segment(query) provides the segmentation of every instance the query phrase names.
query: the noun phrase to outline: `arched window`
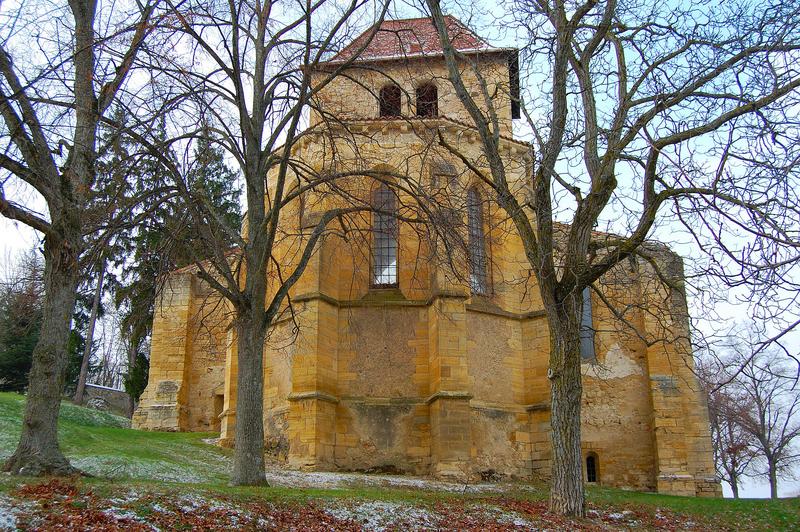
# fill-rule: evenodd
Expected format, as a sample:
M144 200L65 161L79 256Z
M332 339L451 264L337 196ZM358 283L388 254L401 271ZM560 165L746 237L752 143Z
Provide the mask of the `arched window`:
M586 466L587 482L592 483L598 482L598 461L596 453L589 453L586 458Z
M586 287L583 291L582 295L583 301L579 335L580 341L580 352L582 360L587 361L592 361L596 359L595 348L595 330L593 326L591 292L591 287Z
M425 84L420 86L416 90L416 115L422 117L434 117L438 116L438 94L436 86L432 84Z
M472 292L478 294L488 294L487 261L483 222L481 198L476 188L472 187L468 190L467 197L468 231L469 261L470 275L469 279Z
M379 117L397 117L401 116L401 106L402 96L401 89L396 85L387 85L380 90L379 97Z
M398 226L396 216L396 198L394 192L383 184L373 192L373 251L372 287L393 287L398 285L398 270L397 265L398 253L397 232Z

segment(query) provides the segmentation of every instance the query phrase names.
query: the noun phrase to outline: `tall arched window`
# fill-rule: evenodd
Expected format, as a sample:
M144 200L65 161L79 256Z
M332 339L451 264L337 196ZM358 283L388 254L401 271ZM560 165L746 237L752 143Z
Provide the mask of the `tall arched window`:
M586 287L582 293L583 303L581 316L579 337L580 339L580 353L583 361L592 361L596 358L594 342L595 340L595 330L593 326L591 291L591 287Z
M387 85L380 90L379 97L379 117L397 117L401 116L401 108L402 96L401 89L396 85Z
M472 292L478 294L488 294L487 261L483 222L481 198L476 188L472 187L468 190L467 197L468 231L469 261L470 275L469 279Z
M438 94L437 87L432 84L425 84L420 86L416 90L416 115L422 117L434 117L438 116Z
M373 192L373 248L372 287L393 287L398 285L398 269L397 265L398 253L397 231L398 227L396 215L396 198L394 192L383 184Z

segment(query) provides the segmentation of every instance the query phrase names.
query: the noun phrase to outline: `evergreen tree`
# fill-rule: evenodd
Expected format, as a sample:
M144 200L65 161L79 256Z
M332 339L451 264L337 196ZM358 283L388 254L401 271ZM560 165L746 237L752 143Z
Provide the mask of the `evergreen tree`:
M126 119L119 110L115 122L121 126L117 131L106 131L111 148L101 163L101 174L109 190L121 197L138 199L128 209L126 216L130 221L131 230L117 235L115 241L109 245L107 258L119 274L118 279L111 275L108 284L114 295L115 304L121 311L121 330L129 355L128 372L124 380L126 390L135 402L147 384L149 342L159 281L165 273L189 264L204 256L202 244L193 237L198 232L190 225L184 197L162 200L173 185L159 162L123 133ZM203 134L197 144L191 165L187 172L187 185L193 199L214 207L220 217L233 227L241 225L241 211L236 173L225 164L223 150L218 147L210 129L203 127ZM157 139L163 143L166 136L163 122ZM178 159L165 147L174 162ZM152 201L140 201L148 196ZM119 187L126 187L121 193Z
M21 256L17 265L12 268L0 291L0 391L8 391L23 392L28 384L28 374L31 368L33 351L39 337L43 314L44 294L44 263L41 254L33 248ZM65 381L65 391L69 392L74 389L80 368L82 349L85 341L81 333L86 321L85 305L79 295L68 344L69 359Z
M33 350L38 340L42 319L43 297L43 259L34 249L23 256L4 283L0 295L0 391L9 391L22 392L27 385Z

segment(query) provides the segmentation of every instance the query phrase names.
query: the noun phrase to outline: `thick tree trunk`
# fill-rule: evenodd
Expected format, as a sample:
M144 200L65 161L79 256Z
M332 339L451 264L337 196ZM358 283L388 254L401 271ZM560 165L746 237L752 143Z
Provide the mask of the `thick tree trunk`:
M778 486L777 473L775 464L770 462L768 465L769 469L769 475L770 493L771 499L778 499Z
M85 345L78 383L73 400L74 403L80 405L83 401L88 370L91 355L93 340L95 326L99 309L99 304L102 296L105 265L106 263L102 262L99 271L97 284L94 297L85 341Z
M585 506L581 451L581 402L582 388L580 368L580 343L579 336L580 296L571 299L560 308L548 313L551 339L551 351L549 377L551 385L551 413L552 475L550 497L550 510L561 515L583 517L585 513Z
M732 473L730 480L730 484L732 492L734 499L739 499L738 476L734 474L733 475Z
M263 356L265 333L263 329L251 315L240 313L237 318L238 373L237 378L234 464L231 482L235 485L266 485L264 458L263 402Z
M48 475L65 475L77 473L61 452L58 443L57 424L68 359L67 348L78 283L77 256L76 249L65 242L54 242L49 237L45 243L45 295L41 333L33 353L22 432L17 449L4 465L4 470L16 474L35 476Z

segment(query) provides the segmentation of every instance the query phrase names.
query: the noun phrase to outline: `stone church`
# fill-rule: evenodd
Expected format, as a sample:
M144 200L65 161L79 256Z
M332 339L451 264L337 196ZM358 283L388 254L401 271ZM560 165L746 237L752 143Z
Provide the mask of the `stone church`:
M265 450L273 459L297 468L321 470L383 470L471 479L484 477L547 478L550 466L548 357L549 337L546 317L519 238L464 162L481 165L480 141L448 80L439 40L429 19L384 21L371 41L363 34L321 67L321 72L348 66L317 95L308 130L293 155L319 171L331 168L407 176L423 190L446 197L457 208L468 242L464 256L440 260L441 247L434 247L417 228L388 213L411 204L403 192L395 193L381 180L352 179L380 209L362 219L362 238L325 237L291 295L292 311L273 324L264 350L264 394ZM682 260L662 245L652 243L650 260L632 260L618 266L584 294L582 443L585 480L590 483L685 495L720 496L714 473L706 403L693 372L687 305L681 295L666 292L659 275L682 281ZM149 384L134 415L134 426L146 430L221 431L221 445L232 445L236 418L236 344L228 307L188 268L171 273L154 312ZM512 103L518 87L517 50L493 47L453 18L447 19L452 41L463 56L465 79L474 93L491 102L501 129L501 147L508 175L522 195L532 165L531 146L513 138L512 123L520 112ZM287 264L295 260L296 245L315 224L331 195L320 191L305 193L287 213L281 249ZM442 149L442 139L462 155Z

